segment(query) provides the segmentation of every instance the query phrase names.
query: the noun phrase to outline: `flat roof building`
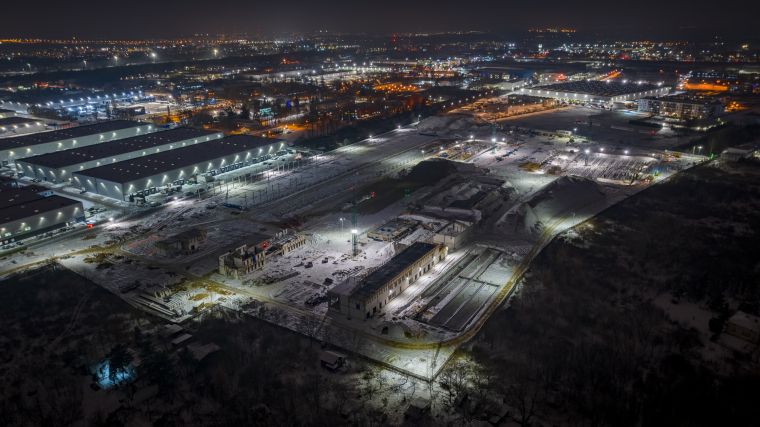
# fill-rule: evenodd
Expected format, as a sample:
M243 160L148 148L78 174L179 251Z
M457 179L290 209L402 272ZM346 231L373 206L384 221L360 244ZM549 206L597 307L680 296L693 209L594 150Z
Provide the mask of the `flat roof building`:
M161 131L68 150L59 151L21 159L16 161L19 171L25 175L48 181L59 182L71 179L71 173L101 166L106 164L119 162L205 142L223 137L223 133L189 128L177 128L171 130Z
M329 291L329 309L345 315L350 319L367 319L380 313L389 301L401 294L409 285L415 282L438 262L444 259L447 254L447 249L444 245L422 242L416 242L397 254L387 262L374 270L361 280L353 276Z
M285 146L283 141L245 135L235 135L158 153L72 173L72 182L87 191L126 201L130 197L153 193L166 186L182 184L186 180L199 175L214 175L230 171L262 161Z
M13 136L40 132L46 130L46 127L43 122L39 120L15 116L15 117L0 118L0 137Z
M115 102L128 102L143 98L143 92L139 91L104 93L86 90L77 90L65 89L63 90L27 91L16 92L10 99L0 100L0 108L9 109L19 113L27 113L31 107L39 107L63 110L69 109L73 110L82 107L90 105L103 105Z
M15 110L0 108L0 119L11 118L9 117L14 117L16 114Z
M23 187L11 187L3 186L0 190L0 240L4 243L12 239L18 240L65 226L75 222L84 220L84 209L81 202L61 196L53 195L50 190L40 187L33 186Z
M646 97L638 100L638 111L649 113L664 117L673 118L680 120L696 120L713 118L724 114L724 104L720 100L713 97L701 96L677 95L657 97Z
M23 158L115 140L155 131L157 129L152 124L122 120L115 120L51 131L13 137L0 138L0 160L4 164Z
M0 209L16 206L47 196L52 195L52 191L44 187L34 185L24 186L20 186L14 181L5 181L0 186Z
M575 81L528 88L521 88L519 93L533 96L556 99L567 102L602 104L611 104L617 102L634 101L649 96L659 96L667 94L670 89L669 87L637 82L621 82L609 80L602 81L592 80L590 81Z

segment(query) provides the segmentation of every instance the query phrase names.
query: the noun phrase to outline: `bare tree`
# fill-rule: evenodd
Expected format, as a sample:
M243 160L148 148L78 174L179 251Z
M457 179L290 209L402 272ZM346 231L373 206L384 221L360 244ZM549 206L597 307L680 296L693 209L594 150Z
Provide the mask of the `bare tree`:
M468 390L468 382L471 370L467 364L460 360L450 364L442 370L438 380L442 389L446 391L447 403L450 408L453 408L457 399L466 395Z

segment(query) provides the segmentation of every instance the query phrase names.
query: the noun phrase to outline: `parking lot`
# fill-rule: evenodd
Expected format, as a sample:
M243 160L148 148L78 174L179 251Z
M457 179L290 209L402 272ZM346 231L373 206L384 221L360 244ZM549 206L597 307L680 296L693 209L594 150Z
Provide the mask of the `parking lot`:
M581 152L574 155L557 155L541 169L550 173L553 168L559 167L564 174L579 176L596 179L600 179L630 183L641 178L642 173L648 172L649 167L657 160L650 157L598 153L588 153Z

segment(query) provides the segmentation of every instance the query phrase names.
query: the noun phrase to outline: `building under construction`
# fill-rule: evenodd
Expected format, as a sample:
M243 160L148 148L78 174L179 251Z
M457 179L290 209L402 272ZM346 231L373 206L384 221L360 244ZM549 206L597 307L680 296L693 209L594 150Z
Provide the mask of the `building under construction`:
M254 245L244 245L219 256L218 270L219 274L237 279L256 270L263 268L268 257L286 254L305 245L306 239L304 235L295 233L290 233L286 230L279 233L272 239L266 240Z

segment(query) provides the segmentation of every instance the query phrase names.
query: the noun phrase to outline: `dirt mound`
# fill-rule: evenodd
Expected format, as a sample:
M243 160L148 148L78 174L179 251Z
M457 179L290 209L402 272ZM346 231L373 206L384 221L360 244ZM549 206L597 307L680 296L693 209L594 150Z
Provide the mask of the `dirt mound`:
M588 209L593 210L593 206L604 200L606 196L597 183L593 180L581 177L565 176L556 180L534 194L529 200L515 207L505 214L500 223L513 227L516 232L522 231L531 234L539 233L552 222L566 216L581 215Z
M536 209L542 213L553 215L559 215L566 212L598 201L604 198L604 194L599 186L594 180L582 177L570 176L563 176L554 181L536 193L527 203L531 208Z
M487 126L485 122L467 114L448 114L441 116L435 116L424 119L418 126L418 131L426 133L433 133L446 134L450 132L459 132L468 131L478 127Z
M440 181L440 180L457 172L457 166L452 162L442 159L431 159L420 162L412 168L405 178L408 181L423 185L432 185Z

